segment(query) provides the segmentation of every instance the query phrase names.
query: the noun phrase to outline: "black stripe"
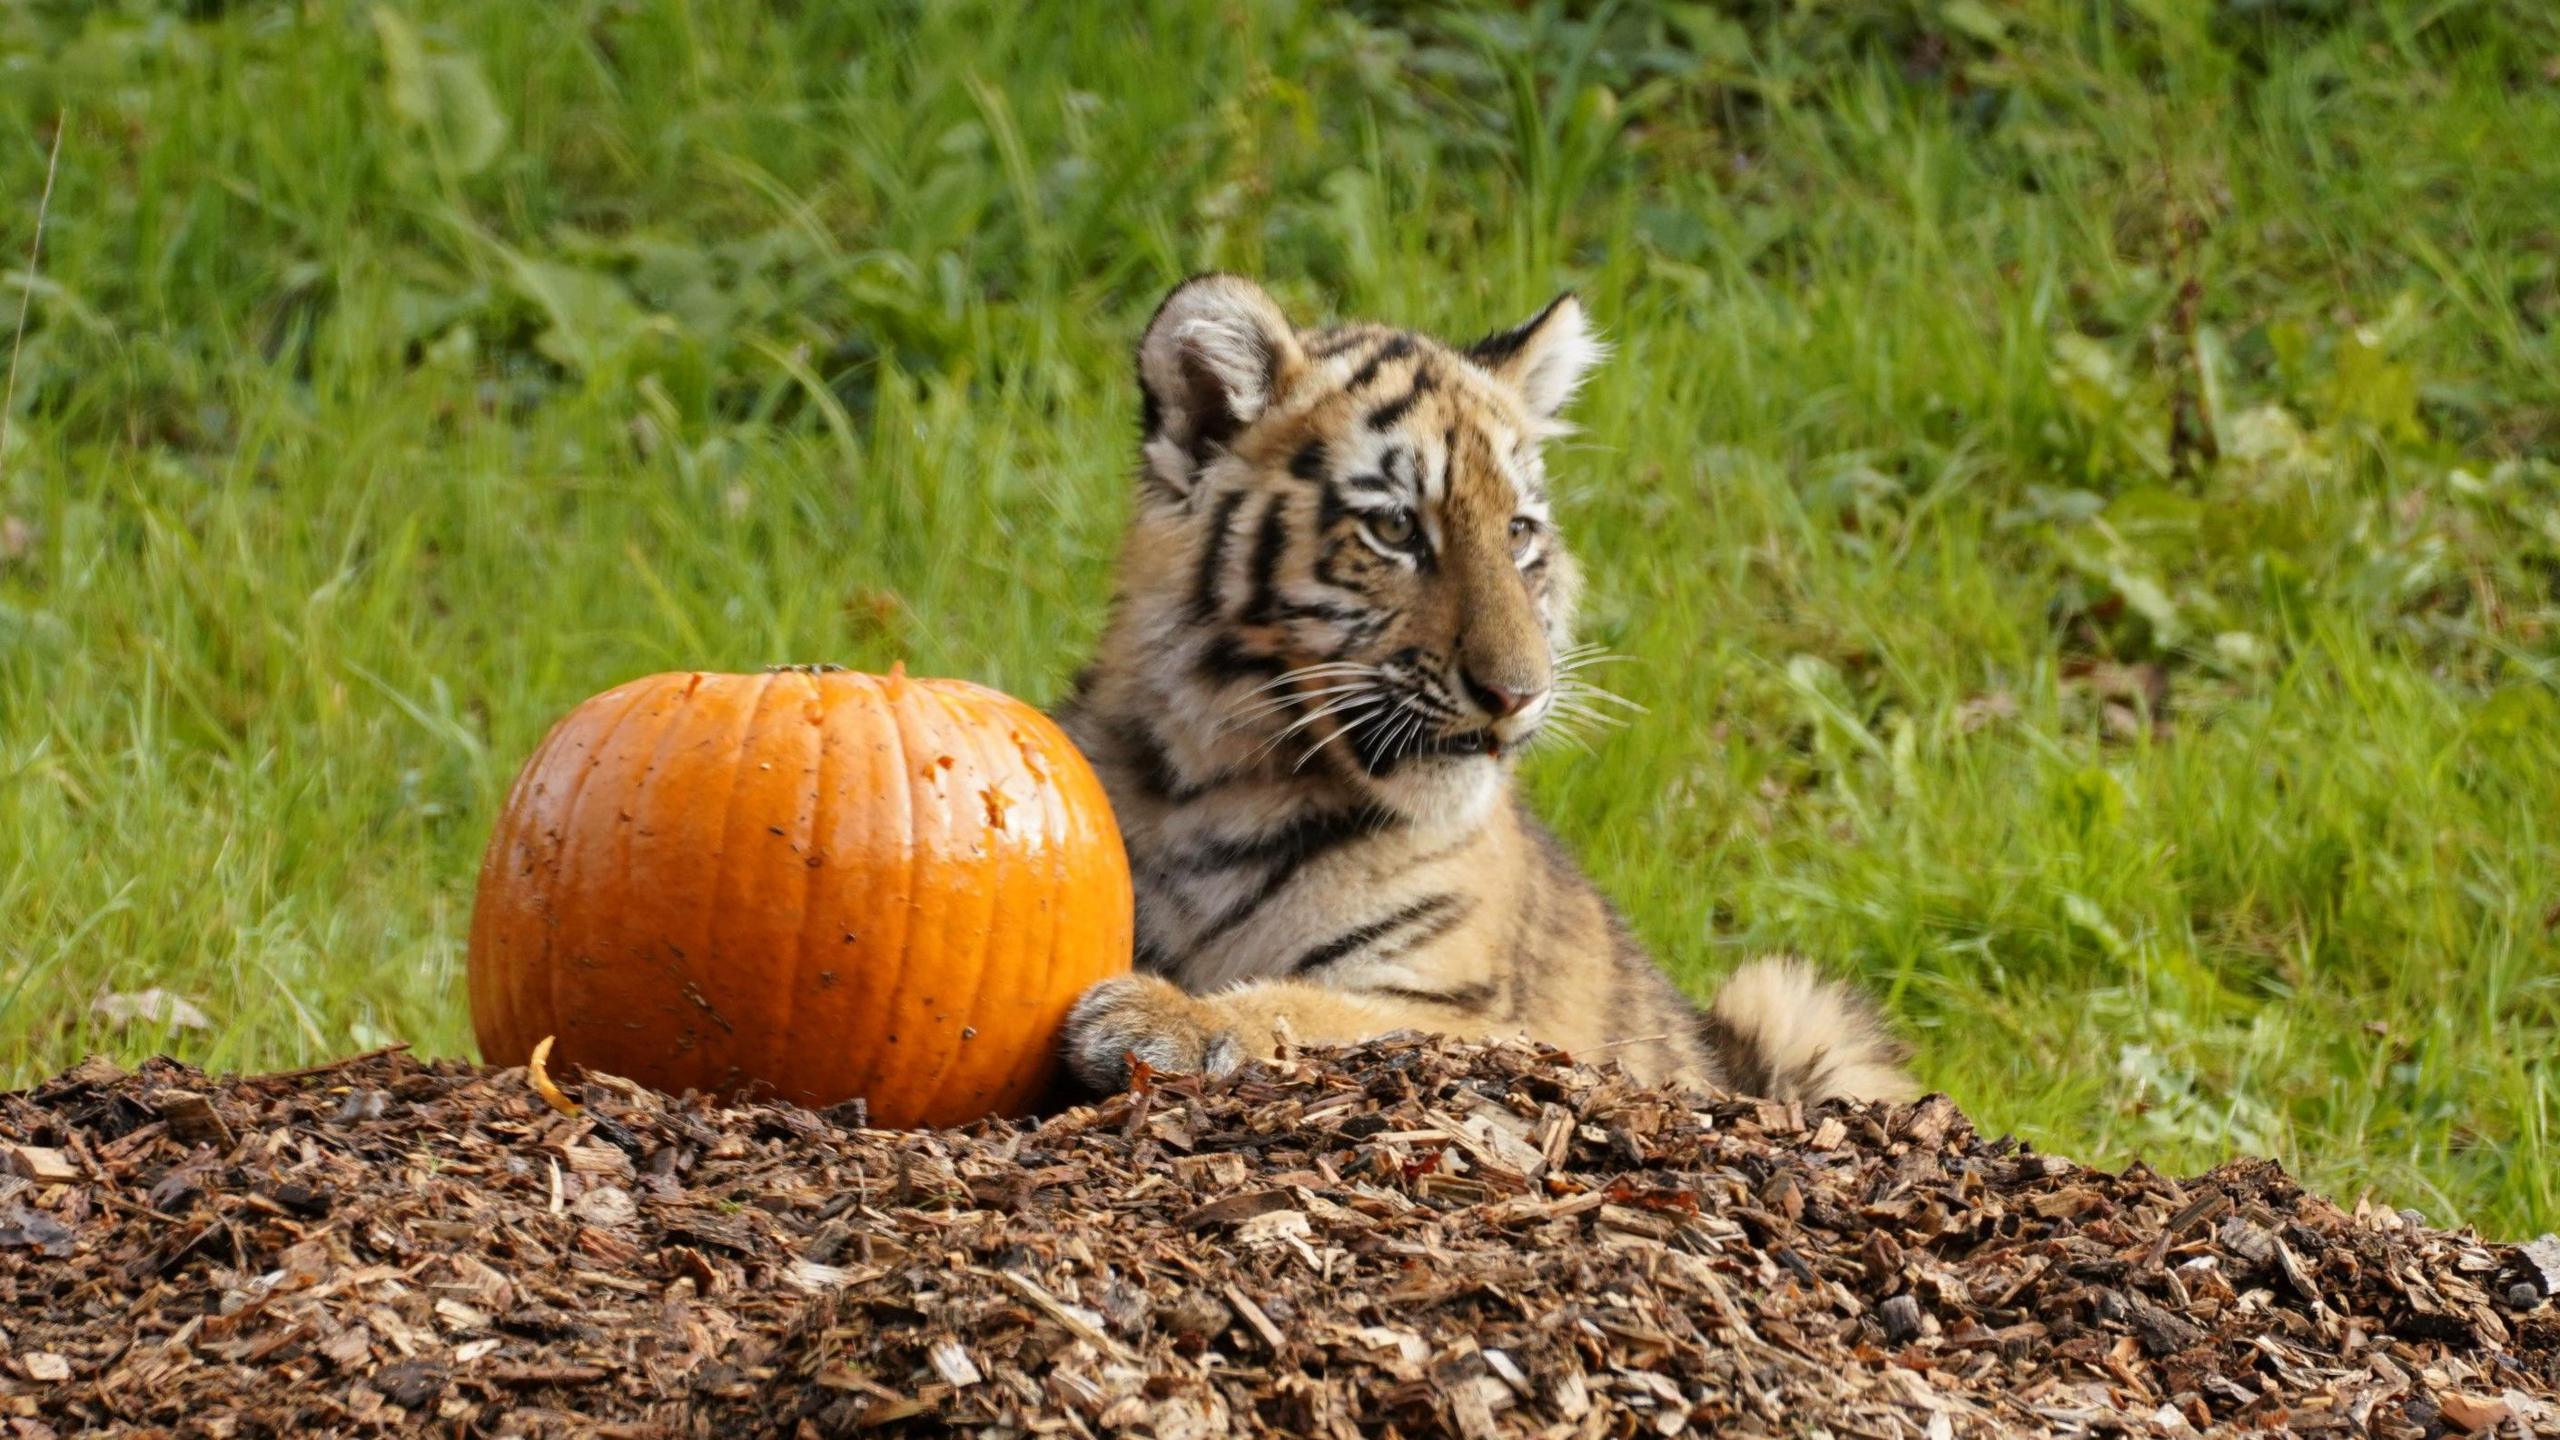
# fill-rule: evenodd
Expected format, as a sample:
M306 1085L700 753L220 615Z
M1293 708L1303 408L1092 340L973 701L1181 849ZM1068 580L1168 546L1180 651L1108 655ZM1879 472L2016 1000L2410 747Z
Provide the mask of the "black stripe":
M1417 369L1410 388L1401 396L1377 407L1370 412L1367 418L1369 428L1380 431L1391 429L1418 403L1421 397L1436 386L1436 377L1427 364Z
M1182 783L1150 727L1142 720L1125 720L1112 729L1114 748L1127 763L1142 793L1159 800L1169 798Z
M1343 844L1375 834L1397 823L1371 808L1328 810L1305 814L1267 832L1249 837L1213 840L1195 847L1176 867L1194 873L1269 865L1291 872Z
M1240 619L1247 624L1268 624L1277 616L1278 604L1275 588L1276 573L1287 536L1284 516L1285 496L1275 495L1262 514L1256 544L1250 560L1251 597Z
M1560 306L1571 296L1569 292L1555 298L1528 320L1511 329L1490 334L1468 345L1465 350L1468 357L1488 369L1498 369L1515 355L1546 323Z
M1213 842L1192 858L1191 868L1234 868L1263 863L1272 867L1254 891L1219 914L1191 943L1195 949L1216 941L1249 919L1311 864L1337 848L1375 834L1398 822L1375 811L1363 809L1306 815L1257 842Z
M1348 659L1353 653L1366 651L1401 615L1401 607L1392 607L1382 610L1366 610L1334 621L1344 629L1342 637L1326 659L1331 660Z
M1531 973L1546 973L1539 962L1545 953L1560 953L1568 947L1561 930L1565 917L1550 904L1551 899L1571 895L1572 875L1561 867L1571 864L1551 832L1533 820L1525 826L1533 843L1533 856L1539 872L1521 887L1521 901L1515 912L1503 1019L1516 1022L1526 1018L1529 1004L1528 981Z
M1529 933L1537 925L1533 918L1543 906L1542 900L1534 893L1540 886L1526 887L1531 892L1520 906L1515 907L1511 917L1512 931L1502 946L1510 964L1503 973L1501 1018L1509 1022L1521 1022L1526 1012L1526 991L1528 974L1534 961L1529 951Z
M1059 708L1079 707L1088 701L1100 678L1100 668L1098 663L1088 663L1076 673L1070 683L1068 698Z
M1184 803L1218 787L1219 778L1196 782L1184 779L1172 764L1170 757L1150 725L1143 719L1126 719L1112 730L1112 740L1119 755L1127 763L1141 792L1156 801Z
M1256 678L1276 678L1285 668L1277 657L1245 651L1236 636L1222 633L1214 636L1202 647L1195 661L1195 671L1212 682L1221 684Z
M1437 992L1391 987L1359 990L1354 992L1366 996L1376 996L1414 1003L1436 1005L1471 1014L1482 1013L1496 993L1493 986L1479 983L1444 992Z
M1465 833L1455 840L1418 855L1409 858L1397 873L1399 877L1421 867L1441 862L1475 845L1483 836L1484 832L1480 829Z
M1327 455L1326 446L1321 439L1309 441L1298 450L1290 462L1289 471L1296 478L1307 481L1319 481L1324 477Z
M1286 602L1278 606L1274 618L1283 620L1296 619L1320 620L1347 626L1365 623L1374 612L1364 607L1355 607L1322 600Z
M1218 612L1218 579L1223 568L1232 522L1245 497L1241 490L1221 496L1214 507L1210 519L1210 532L1204 543L1196 577L1191 610L1194 619L1204 622L1215 618Z
M1718 1063L1717 1081L1725 1088L1740 1094L1764 1097L1770 1095L1773 1078L1763 1052L1757 1044L1747 1040L1723 1018L1710 1011L1698 1015L1696 1022L1696 1034L1701 1044Z
M1402 613L1399 607L1380 611L1369 611L1340 622L1344 628L1344 636L1325 658L1330 661L1342 660L1375 644L1378 638Z
M1412 336L1399 334L1391 338L1366 360L1363 364L1348 380L1346 388L1355 391L1364 387L1375 379L1381 367L1386 363L1412 354L1416 347Z
M1328 537L1314 569L1314 574L1320 582L1338 589L1351 589L1356 587L1346 584L1337 571L1335 563L1346 545L1358 543L1342 536Z
M1417 930L1401 938L1391 951L1379 958L1400 958L1423 949L1446 935L1473 914L1476 901L1467 900L1441 913Z
M1421 924L1459 902L1455 894L1443 893L1410 904L1378 920L1343 933L1301 954L1289 967L1289 974L1304 975L1346 959L1361 950L1404 929Z
M1316 577L1325 584L1341 590L1355 590L1359 587L1346 578L1337 562L1347 558L1355 560L1372 554L1361 542L1346 535L1333 538L1329 541L1315 568Z
M1399 446L1388 451L1381 459L1381 468L1390 481L1402 487L1407 493L1417 497L1421 495L1421 469L1414 451L1408 447Z
M1329 359L1346 352L1370 340L1377 333L1373 328L1354 328L1326 333L1307 351L1315 359Z

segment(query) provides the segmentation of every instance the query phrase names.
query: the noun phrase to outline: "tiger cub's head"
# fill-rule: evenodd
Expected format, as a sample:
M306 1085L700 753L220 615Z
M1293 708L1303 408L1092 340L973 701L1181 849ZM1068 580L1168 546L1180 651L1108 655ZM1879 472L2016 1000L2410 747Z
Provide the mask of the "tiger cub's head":
M1601 350L1573 296L1561 297L1521 325L1460 348L1406 331L1363 325L1300 331L1254 283L1216 274L1182 284L1161 305L1138 348L1144 431L1142 492L1123 579L1123 636L1146 654L1155 694L1184 717L1186 769L1325 772L1406 813L1472 808L1495 792L1504 761L1550 720L1580 581L1551 512L1540 444Z

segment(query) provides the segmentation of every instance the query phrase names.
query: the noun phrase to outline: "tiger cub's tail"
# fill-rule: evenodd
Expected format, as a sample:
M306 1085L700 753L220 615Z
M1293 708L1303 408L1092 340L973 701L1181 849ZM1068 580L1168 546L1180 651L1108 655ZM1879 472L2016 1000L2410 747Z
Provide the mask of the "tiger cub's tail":
M1810 1104L1830 1098L1908 1100L1918 1092L1904 1065L1909 1051L1888 1027L1873 1003L1855 987L1824 977L1800 957L1781 956L1752 961L1733 972L1719 989L1702 1021L1702 1033L1730 1088L1741 1093Z

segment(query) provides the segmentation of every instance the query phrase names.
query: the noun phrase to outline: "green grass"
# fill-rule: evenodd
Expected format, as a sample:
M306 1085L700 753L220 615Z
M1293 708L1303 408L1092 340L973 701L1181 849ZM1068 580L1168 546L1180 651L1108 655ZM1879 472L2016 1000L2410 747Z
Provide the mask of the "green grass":
M2317 1183L2512 1234L2560 1225L2560 466L2560 26L2541 5L1835 3L1457 11L1201 2L1126 21L1093 6L714 5L695 0L193 7L127 2L0 9L0 304L33 297L0 479L0 989L0 1079L26 1082L95 1048L249 1068L305 1063L396 1037L466 1052L460 953L478 850L513 766L566 706L635 673L817 659L970 675L1045 701L1096 630L1133 460L1129 344L1165 285L1212 265L1263 275L1308 318L1361 313L1471 334L1576 285L1619 345L1557 461L1619 687L1650 714L1531 773L1539 799L1668 961L1699 984L1754 949L1808 950L1878 986L1919 1043L1923 1071L1982 1120L2079 1157L2195 1168L2238 1150L2274 1152ZM210 1030L101 1029L90 999L160 984L202 1005ZM22 261L56 115L68 122L40 274Z

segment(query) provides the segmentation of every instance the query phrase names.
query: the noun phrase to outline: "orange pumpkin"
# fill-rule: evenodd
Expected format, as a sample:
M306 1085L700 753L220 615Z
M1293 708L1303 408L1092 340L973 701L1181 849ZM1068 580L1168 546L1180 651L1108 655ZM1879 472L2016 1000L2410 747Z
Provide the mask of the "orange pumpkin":
M1059 1026L1085 986L1129 968L1134 903L1124 850L1103 790L1082 756L1046 716L1012 698L967 682L796 668L757 675L674 673L634 681L586 701L556 726L519 774L484 856L469 946L470 1001L480 1051L489 1063L521 1064L544 1035L557 1035L553 1065L585 1065L661 1087L733 1094L754 1085L810 1106L863 1097L876 1125L953 1124L1034 1104L1054 1074Z

